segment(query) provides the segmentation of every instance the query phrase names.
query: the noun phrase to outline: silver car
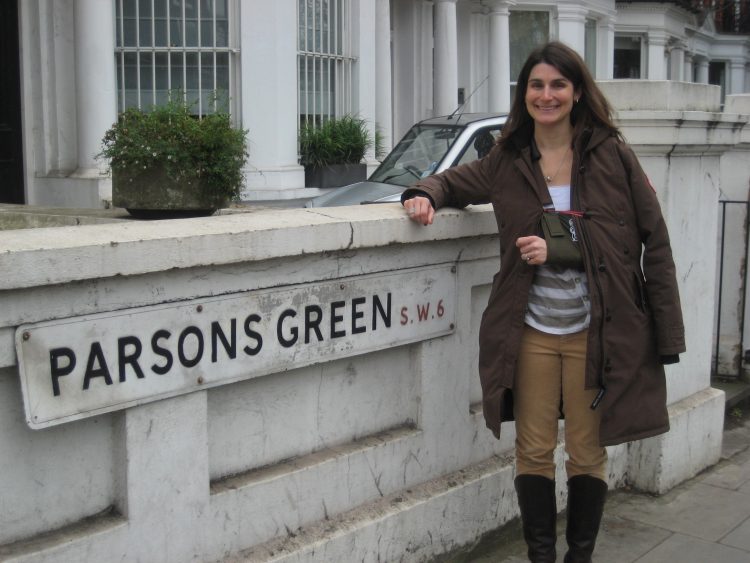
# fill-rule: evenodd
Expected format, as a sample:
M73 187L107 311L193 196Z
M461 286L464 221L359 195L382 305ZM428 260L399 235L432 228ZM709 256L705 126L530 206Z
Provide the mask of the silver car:
M307 203L306 207L324 207L376 203L398 202L404 189L420 179L454 166L480 158L487 154L500 134L501 129L506 120L507 115L472 113L433 118L422 121L413 126L366 181L344 186L312 199Z

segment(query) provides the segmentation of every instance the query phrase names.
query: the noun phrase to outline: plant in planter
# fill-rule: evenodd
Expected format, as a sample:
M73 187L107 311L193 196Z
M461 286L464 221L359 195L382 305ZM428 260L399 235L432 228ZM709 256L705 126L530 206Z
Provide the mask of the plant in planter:
M190 104L173 99L164 106L155 106L149 113L132 107L121 114L116 123L105 134L99 156L108 160L112 173L113 206L126 208L133 216L146 218L164 216L188 216L209 215L238 197L244 182L242 170L247 158L246 145L246 131L232 127L228 113L215 113L199 118L190 113Z
M299 139L301 157L300 162L305 168L305 183L307 187L316 187L325 188L342 186L366 179L366 165L361 163L372 142L366 122L362 119L348 116L328 120L319 125L307 124L301 128Z

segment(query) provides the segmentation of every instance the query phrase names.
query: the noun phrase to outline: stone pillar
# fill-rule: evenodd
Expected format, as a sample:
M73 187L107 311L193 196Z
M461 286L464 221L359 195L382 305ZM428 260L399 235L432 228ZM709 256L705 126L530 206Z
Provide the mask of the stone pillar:
M352 37L354 56L358 58L354 69L353 100L353 113L367 122L370 132L371 138L374 138L375 124L377 117L377 95L379 91L376 78L377 64L376 25L373 25L377 18L376 3L370 0L361 0L352 3ZM374 144L365 153L365 160L368 165L368 176L379 164L374 158Z
M205 390L132 408L120 414L115 428L116 494L118 508L128 519L132 534L138 541L129 543L127 560L154 560L154 554L168 552L174 561L189 560L202 551L205 540L202 519L209 511L209 474L207 436L207 399Z
M732 60L729 64L729 68L730 74L728 82L727 94L739 94L743 93L745 85L745 60Z
M670 74L669 79L675 81L684 81L685 79L684 75L685 65L685 54L684 45L680 43L676 43L671 49L669 54L670 58Z
M114 28L114 3L97 0L75 0L75 76L76 82L78 167L75 177L100 180L100 172L95 156L100 151L102 139L106 130L110 128L117 118L115 67L114 49L115 45Z
M390 0L376 0L376 118L376 126L380 133L382 147L385 152L389 152L393 145L392 132L392 95L391 90L392 86L391 67L391 39Z
M648 36L648 54L647 79L652 80L666 80L667 78L665 59L665 48L667 41L667 37L665 33L660 31L649 31Z
M466 111L490 111L489 81L492 70L489 65L490 50L489 46L490 37L489 33L490 23L488 16L489 12L488 8L480 4L472 4L471 9L469 34L470 38L470 51L469 58L471 62L469 72L469 80L470 88L466 93L468 99Z
M695 78L693 72L693 53L685 52L684 69L683 80L686 82L694 82Z
M696 57L696 63L697 65L695 81L702 84L708 84L709 80L709 62L707 58L703 57Z
M457 41L456 18L456 0L435 0L434 42L434 112L436 116L450 114L457 108L458 75L457 70Z
M585 57L585 28L586 18L588 11L585 7L577 5L562 4L558 4L557 9L558 31L558 39L573 48L582 58Z
M304 196L304 170L298 163L297 146L298 111L297 104L298 89L297 80L297 27L288 25L288 21L295 21L297 14L297 0L277 0L273 2L254 2L251 10L247 3L240 4L240 43L243 47L240 65L242 127L248 130L248 142L252 166L246 170L246 187L241 197L248 200L287 199Z
M596 79L603 80L613 79L614 57L614 43L615 33L614 18L607 17L599 20L597 27L597 58Z
M489 31L489 55L488 59L489 73L489 96L488 111L497 112L508 112L511 106L510 89L510 82L514 78L510 76L509 33L509 22L510 8L516 3L505 0L495 0L488 3L490 24Z

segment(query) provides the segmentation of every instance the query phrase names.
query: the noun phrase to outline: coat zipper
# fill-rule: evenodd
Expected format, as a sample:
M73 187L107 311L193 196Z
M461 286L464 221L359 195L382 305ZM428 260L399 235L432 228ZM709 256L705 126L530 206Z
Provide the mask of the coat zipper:
M591 275L597 289L597 293L600 304L600 312L598 322L598 329L599 363L601 367L604 362L604 323L606 312L602 289L598 274L593 268L604 268L605 266L601 263L597 266L594 265L595 259L594 253L589 241L583 221L577 220L581 241L585 251L588 255L590 268L592 268ZM581 218L585 219L588 215L581 207L580 200L577 187L579 183L581 172L583 168L583 159L581 155L576 164L574 180L571 186L572 198L575 204L574 208L583 211ZM603 369L600 367L598 376L600 389L590 406L592 410L596 409L603 398L606 391L606 384Z

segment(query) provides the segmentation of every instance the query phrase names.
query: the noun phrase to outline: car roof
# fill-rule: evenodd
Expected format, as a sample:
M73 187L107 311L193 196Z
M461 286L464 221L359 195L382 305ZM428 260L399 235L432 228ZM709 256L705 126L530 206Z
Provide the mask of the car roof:
M420 125L436 125L441 126L452 125L456 126L457 125L464 126L468 124L491 119L495 119L504 117L508 114L490 113L458 113L454 115L435 117L426 119L419 122Z

